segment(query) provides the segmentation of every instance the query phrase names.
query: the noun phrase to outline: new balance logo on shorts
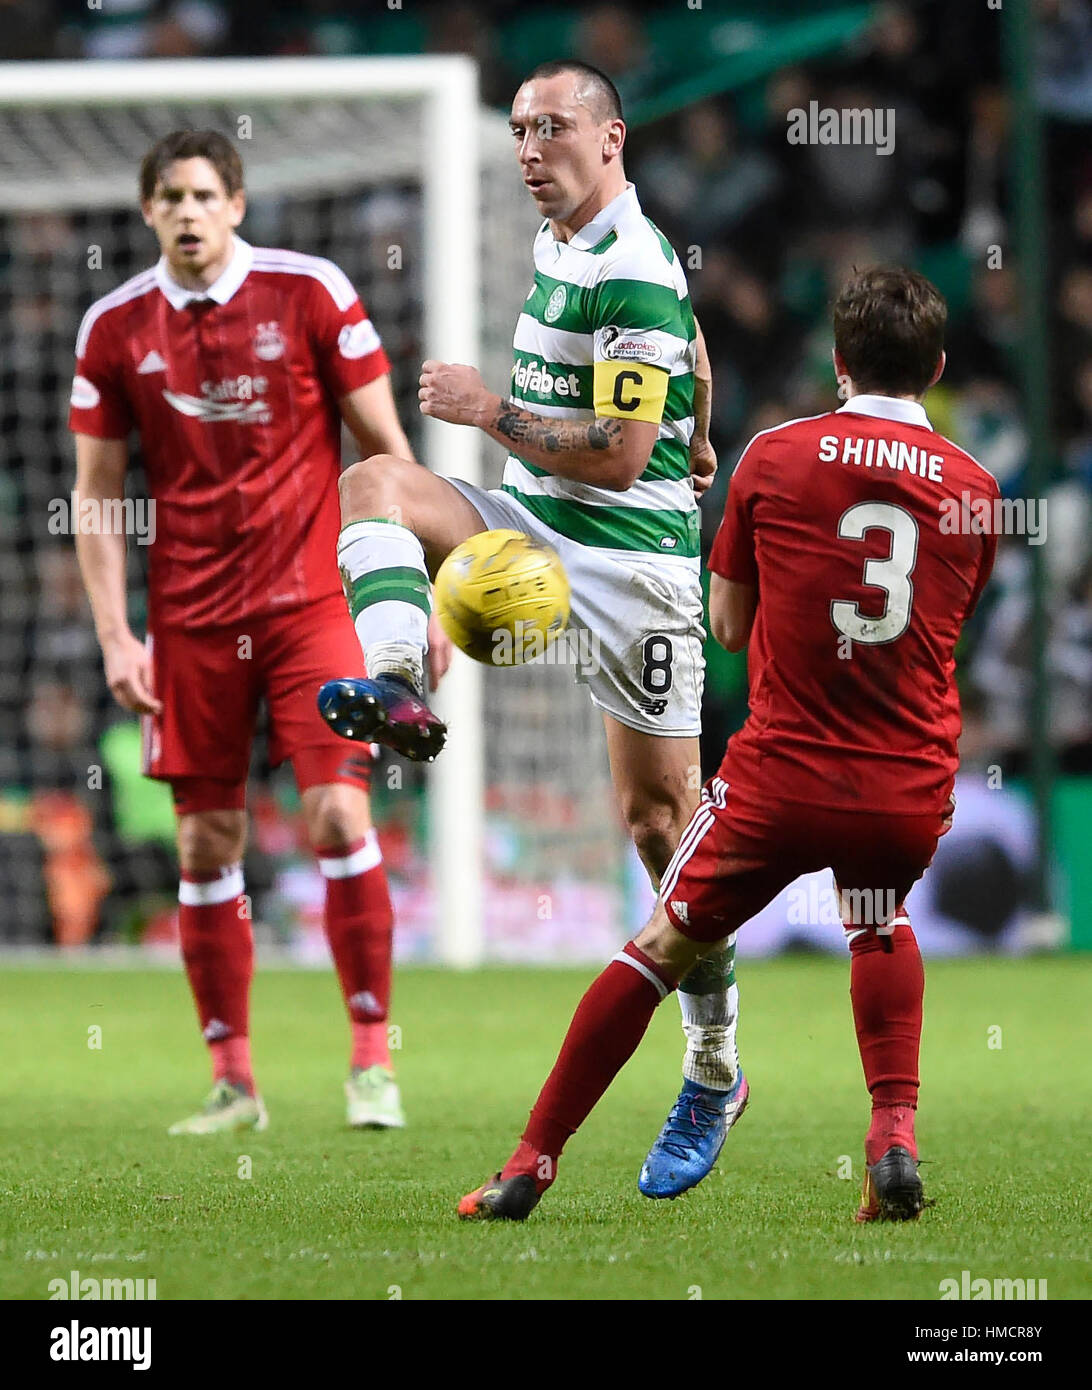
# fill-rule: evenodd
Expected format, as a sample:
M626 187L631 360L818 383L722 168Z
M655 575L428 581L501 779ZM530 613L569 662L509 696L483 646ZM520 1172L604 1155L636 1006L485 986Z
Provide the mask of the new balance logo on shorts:
M667 709L668 703L667 699L661 698L655 699L641 699L636 702L639 708L644 712L650 716L657 717L663 715Z

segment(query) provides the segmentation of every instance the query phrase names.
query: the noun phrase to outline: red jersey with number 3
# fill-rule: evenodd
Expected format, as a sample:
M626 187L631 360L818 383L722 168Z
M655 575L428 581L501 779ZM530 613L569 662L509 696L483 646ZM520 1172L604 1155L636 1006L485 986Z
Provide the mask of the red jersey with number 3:
M838 808L926 814L946 805L958 764L957 743L961 723L953 653L964 621L973 610L992 569L996 546L997 482L969 454L933 431L921 404L889 397L860 394L837 411L760 432L747 446L731 479L726 511L710 556L709 569L728 580L758 586L758 604L748 652L750 714L743 728L730 740L720 772L727 784L768 796Z
M79 329L69 423L72 432L124 440L134 428L140 436L149 496L155 501L155 534L149 550L149 627L221 625L285 611L340 591L335 555L339 521L337 482L341 466L339 398L389 371L388 359L353 287L339 267L321 258L280 250L255 248L236 237L233 260L203 295L184 290L171 279L163 261L93 304Z

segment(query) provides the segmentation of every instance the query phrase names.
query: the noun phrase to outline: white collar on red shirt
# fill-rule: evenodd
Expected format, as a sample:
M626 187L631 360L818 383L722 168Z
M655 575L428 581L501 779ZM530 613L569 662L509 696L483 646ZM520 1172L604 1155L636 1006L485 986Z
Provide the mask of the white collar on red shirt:
M234 251L232 258L219 277L203 291L189 290L177 284L169 274L165 257L161 257L155 268L156 281L164 295L174 309L179 310L194 302L210 299L221 305L226 304L242 285L252 266L253 252L251 245L239 237L233 237Z
M931 429L932 427L923 405L919 402L882 395L862 393L852 397L835 413L848 413L861 414Z

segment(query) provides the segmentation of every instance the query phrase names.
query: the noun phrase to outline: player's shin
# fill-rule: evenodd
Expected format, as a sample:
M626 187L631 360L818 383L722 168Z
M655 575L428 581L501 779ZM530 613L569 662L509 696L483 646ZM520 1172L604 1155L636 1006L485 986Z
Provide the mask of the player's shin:
M391 985L393 913L375 829L370 829L357 844L344 849L318 849L318 862L326 884L325 930L351 1024L352 1038L351 1070L366 1069L376 1065L391 1068L387 1023Z
M248 1034L249 991L253 970L253 935L244 889L242 865L237 863L207 877L182 874L179 893L179 925L181 952L205 1040L209 1045L215 1082L225 1080L253 1095L254 1089Z
M687 1047L683 1065L684 1078L711 1091L730 1091L735 1084L739 1068L736 1036L739 1010L739 994L734 972L735 938L734 933L724 947L711 953L696 964L679 983L678 995Z
M336 555L347 600L363 653L369 678L388 673L406 679L419 694L424 690L423 659L427 646L427 628L431 605L424 551L418 538L408 528L385 519L367 519L352 522L341 531Z
M657 1006L675 986L675 981L632 941L616 955L586 992L574 1015L557 1060L533 1108L519 1147L500 1173L503 1179L526 1173L534 1179L539 1194L555 1179L557 1160L568 1138L578 1129L639 1045Z
M905 1148L916 1159L914 1121L919 1085L919 1055L924 987L924 972L920 953L909 919L900 911L892 920L895 928L888 938L894 949L888 953L876 933L862 928L848 933L851 956L851 995L855 1028L866 1082L872 1099L871 1125L866 1140L866 1162L873 1165L894 1144Z

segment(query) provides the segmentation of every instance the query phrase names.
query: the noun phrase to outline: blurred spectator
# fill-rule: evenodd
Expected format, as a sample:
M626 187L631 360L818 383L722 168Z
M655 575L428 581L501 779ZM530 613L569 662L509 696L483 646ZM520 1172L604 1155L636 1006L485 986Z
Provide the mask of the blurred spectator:
M628 5L608 3L594 7L581 19L577 32L576 56L607 73L618 88L624 108L631 99L655 89L660 72L656 57L648 42L640 9Z
M967 144L965 205L960 232L961 243L969 253L981 259L995 246L1003 244L1006 238L1002 202L1003 181L1007 158L1008 104L1000 88L984 87L973 92L971 99L971 130Z
M0 61L24 60L46 60L56 56L56 18L53 5L47 0L0 0Z
M1092 561L1085 564L1065 593L1058 612L1053 620L1048 652L1048 659L1052 677L1053 710L1052 718L1061 750L1064 769L1072 773L1092 773Z
M712 247L702 256L701 270L692 275L694 308L709 349L714 381L713 410L718 438L731 437L741 426L751 397L779 391L784 365L795 347L795 332L771 284L727 250Z
M1088 539L1092 515L1092 502L1083 488L1053 490L1048 498L1048 543L1045 551L1050 585L1046 607L1045 658L1050 681L1050 734L1063 771L1092 772L1092 561ZM1027 733L1032 684L1032 606L1029 582L1029 554L1022 538L1004 538L999 550L988 617L969 668L969 683L975 702L981 701L993 750L1010 772L1028 771Z
M707 100L687 108L676 124L673 136L638 162L632 175L640 188L649 191L645 198L665 233L681 247L691 244L707 245L736 237L752 245L775 244L775 202L780 182L777 168L764 153L752 147L740 147L735 119L723 104Z
M1075 121L1092 121L1092 9L1086 0L1038 0L1037 9L1038 23L1037 34L1038 99L1044 111Z
M1076 264L1063 274L1057 297L1058 329L1055 337L1053 351L1061 428L1068 432L1080 429L1085 415L1078 396L1081 384L1074 369L1092 356L1092 265Z
M467 0L463 3L446 4L434 13L428 44L428 51L438 53L462 53L474 59L479 64L479 81L482 100L491 106L508 108L523 74L517 76L502 60L497 49L495 27L483 22L481 6Z
M53 937L58 946L69 947L84 945L91 939L99 924L99 909L110 888L110 877L95 848L92 837L92 817L85 803L71 791L59 789L53 791L37 792L32 799L30 824L42 847L44 858L43 874L52 923Z
M154 26L159 0L101 0L94 9L83 7L75 11L79 16L76 26L82 56L94 59L122 59L143 56L147 53L149 40Z
M973 378L956 398L953 411L953 427L958 442L994 475L1004 494L1018 489L1027 453L1027 436L1018 399L1012 389L1004 382L989 378Z
M1063 252L1069 259L1092 265L1092 185L1078 190L1074 203L1071 218L1070 242Z
M66 538L61 544L39 548L36 554L37 592L31 628L27 635L26 647L32 662L32 686L42 679L78 677L85 702L94 694L94 678L101 660L82 580L72 545Z
M93 740L92 713L79 690L70 684L54 679L44 679L32 683L33 696L27 710L27 724L35 782L43 786L69 787L77 783L86 784L92 769L97 763Z
M945 372L949 382L962 385L973 379L1005 380L1014 378L1021 330L1018 295L1019 288L1016 270L1010 263L1005 262L994 268L984 265L974 273L971 292L971 312L951 325L947 334L948 365Z
M1070 472L1092 494L1092 354L1083 359L1073 372L1073 397L1077 413L1076 432L1066 451L1066 461Z
M154 24L148 34L142 56L168 58L183 58L211 56L219 52L228 34L229 20L224 6L207 0L175 0Z
M902 260L910 254L911 228L906 212L904 193L910 140L898 130L897 115L894 130L887 129L894 146L889 154L878 154L878 145L862 143L812 144L801 147L803 192L807 199L809 219L825 230L844 230L848 224L858 233L876 237L883 259ZM815 94L822 109L887 112L875 87L836 84Z

